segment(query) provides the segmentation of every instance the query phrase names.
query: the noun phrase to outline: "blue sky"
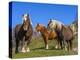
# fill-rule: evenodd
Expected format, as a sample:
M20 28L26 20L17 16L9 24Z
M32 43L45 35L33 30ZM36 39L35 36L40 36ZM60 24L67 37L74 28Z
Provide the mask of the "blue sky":
M54 4L50 4L36 3L22 2L13 2L12 5L12 27L14 27L18 24L21 24L22 22L22 15L26 13L29 13L33 26L34 27L35 27L37 23L44 24L46 26L48 23L49 19L54 19L58 20L62 22L66 25L72 23L76 18L77 13L78 9L77 11L78 7L75 5L68 5Z

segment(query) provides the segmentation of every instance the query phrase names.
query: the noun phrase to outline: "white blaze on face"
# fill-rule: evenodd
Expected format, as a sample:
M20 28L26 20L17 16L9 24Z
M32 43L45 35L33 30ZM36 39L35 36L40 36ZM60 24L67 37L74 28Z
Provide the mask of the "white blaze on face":
M27 14L24 14L23 19L24 20L26 21L27 20L26 16L27 18Z

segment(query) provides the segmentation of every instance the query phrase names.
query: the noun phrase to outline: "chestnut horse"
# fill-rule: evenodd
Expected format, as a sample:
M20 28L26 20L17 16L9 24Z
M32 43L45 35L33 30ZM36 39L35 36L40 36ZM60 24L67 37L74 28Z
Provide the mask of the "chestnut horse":
M69 50L67 51L72 50L72 43L73 37L73 33L72 29L68 26L65 26L62 22L55 20L50 20L48 24L47 28L51 30L55 30L56 31L58 35L58 39L60 40L60 44L61 48L65 48L65 50Z
M23 17L23 23L21 24L17 24L15 28L15 32L16 44L16 49L15 53L21 52L25 52L23 53L28 52L31 50L29 50L29 46L33 33L33 31L32 26L30 21L29 14L24 14ZM19 50L19 48L20 48L20 49Z
M57 35L55 31L49 31L45 26L41 24L37 24L36 29L37 32L40 32L44 40L45 44L45 48L48 49L48 40L56 39L57 43L57 46L55 46L59 48L60 44L59 46L59 41L57 39Z

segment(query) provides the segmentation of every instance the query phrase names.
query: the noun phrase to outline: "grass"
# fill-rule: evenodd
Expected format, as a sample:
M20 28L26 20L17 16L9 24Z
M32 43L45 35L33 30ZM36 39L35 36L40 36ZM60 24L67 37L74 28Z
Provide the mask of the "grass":
M61 56L65 55L63 56L68 55L77 55L79 53L76 51L67 51L56 49L54 48L56 44L57 43L53 40L54 41L50 40L48 41L49 43L48 42L49 46L49 49L47 51L44 47L44 42L42 38L39 39L39 38L35 39L32 39L32 41L30 45L30 49L31 51L27 53L23 53L13 54L13 58L26 58L37 57L41 57L54 56ZM77 37L75 40L74 38L73 45L74 43L73 48L77 48L78 46L78 42Z

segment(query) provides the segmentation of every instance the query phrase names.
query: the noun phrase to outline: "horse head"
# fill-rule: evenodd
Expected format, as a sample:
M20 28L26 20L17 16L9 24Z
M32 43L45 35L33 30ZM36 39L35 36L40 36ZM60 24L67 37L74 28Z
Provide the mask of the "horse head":
M37 30L35 31L40 31L41 29L41 25L38 23L35 28Z
M55 30L57 27L57 23L50 19L48 24L47 27L47 28L51 30Z
M45 26L41 24L37 23L39 24L37 24L35 29L37 30L35 31L41 31L45 29Z
M29 24L30 26L30 21L29 14L24 14L23 17L23 30L26 31L27 31Z

